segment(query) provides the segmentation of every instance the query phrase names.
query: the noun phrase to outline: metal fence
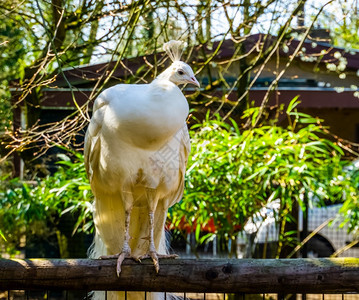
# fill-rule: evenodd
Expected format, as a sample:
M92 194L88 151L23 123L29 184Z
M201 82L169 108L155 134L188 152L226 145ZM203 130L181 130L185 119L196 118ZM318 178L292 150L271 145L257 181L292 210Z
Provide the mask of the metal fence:
M155 272L152 262L148 260L138 263L131 260L125 260L120 277L116 276L116 260L70 259L66 260L36 259L24 260L16 259L12 260L0 259L0 291L0 299L91 299L90 291L105 291L104 298L112 291L123 291L123 300L133 291L141 291L141 299L147 299L148 292L165 292L165 299L171 299L170 293L174 293L182 299L222 299L226 300L297 299L329 300L334 299L359 299L359 258L322 258L318 259L180 259L173 260L165 259L160 260L160 273Z

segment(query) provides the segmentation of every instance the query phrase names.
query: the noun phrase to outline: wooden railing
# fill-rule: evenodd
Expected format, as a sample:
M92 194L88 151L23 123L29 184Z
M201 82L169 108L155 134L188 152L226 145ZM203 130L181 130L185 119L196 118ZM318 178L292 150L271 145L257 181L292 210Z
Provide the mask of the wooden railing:
M115 270L116 260L68 259L0 259L0 290L30 290L37 289L50 290L54 289L71 290L107 290L142 291L221 293L336 293L359 292L359 258L326 258L324 259L192 259L160 259L160 272L157 274L150 260L145 260L140 263L129 260L125 260L122 266L122 272L118 278Z

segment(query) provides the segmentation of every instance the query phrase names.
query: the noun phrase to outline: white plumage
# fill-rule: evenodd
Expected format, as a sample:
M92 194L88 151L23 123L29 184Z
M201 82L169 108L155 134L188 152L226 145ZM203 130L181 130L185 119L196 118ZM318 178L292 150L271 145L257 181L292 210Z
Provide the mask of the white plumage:
M188 83L199 85L190 66L180 61L180 41L171 41L163 47L174 62L150 84L120 84L110 88L101 93L95 102L92 117L85 138L85 164L95 198L94 209L94 219L96 231L92 258L118 256L117 274L120 275L122 260L128 257L138 259L152 257L157 273L159 269L158 257L168 257L167 252L164 227L168 208L181 199L184 186L184 176L190 147L186 121L189 109L186 99L177 85ZM122 299L120 293L111 292L106 299ZM127 299L139 299L137 293L129 293ZM148 299L161 299L161 294L153 293ZM94 298L101 299L101 293L95 293Z

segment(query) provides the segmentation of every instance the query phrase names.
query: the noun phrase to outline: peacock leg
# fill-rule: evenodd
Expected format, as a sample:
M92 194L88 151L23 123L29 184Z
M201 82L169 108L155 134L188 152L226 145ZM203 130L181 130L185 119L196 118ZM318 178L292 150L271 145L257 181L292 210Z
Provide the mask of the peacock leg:
M113 255L110 255L100 256L100 259L117 259L117 263L116 270L117 276L119 276L121 272L121 265L125 258L129 258L133 259L138 260L137 258L131 256L131 249L129 245L130 236L129 232L130 228L130 215L131 211L126 209L125 214L125 233L124 237L125 237L123 246L121 252Z
M117 260L117 265L116 269L117 275L118 277L121 272L121 267L122 263L125 258L131 258L131 249L129 245L130 236L129 232L130 228L130 210L126 210L125 213L125 237L123 247L121 252Z
M100 259L113 259L117 258L117 260L116 271L118 278L121 272L121 265L125 258L130 258L135 260L138 261L138 258L131 255L131 249L129 245L129 242L131 238L130 235L130 217L132 209L133 203L133 199L132 192L129 192L123 191L123 195L125 212L125 225L124 240L121 252L114 255L111 255L101 256Z
M150 257L151 257L155 267L157 274L159 270L159 266L158 257L154 242L154 215L153 211L150 211L149 213L150 227L150 240L149 251L148 253Z
M157 200L155 194L155 190L148 188L147 187L146 191L149 209L149 222L150 228L149 245L149 249L148 253L139 257L140 260L147 258L151 258L154 264L156 272L158 273L159 271L159 258L175 258L179 257L177 255L161 254L157 253L157 252L154 241L154 212L156 208L157 204Z

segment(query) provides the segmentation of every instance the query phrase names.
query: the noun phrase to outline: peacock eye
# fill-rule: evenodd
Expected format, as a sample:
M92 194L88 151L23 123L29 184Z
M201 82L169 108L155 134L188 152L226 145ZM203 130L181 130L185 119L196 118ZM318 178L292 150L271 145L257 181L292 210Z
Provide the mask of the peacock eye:
M184 71L182 70L178 70L178 74L180 75L184 75Z

